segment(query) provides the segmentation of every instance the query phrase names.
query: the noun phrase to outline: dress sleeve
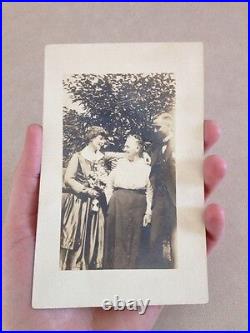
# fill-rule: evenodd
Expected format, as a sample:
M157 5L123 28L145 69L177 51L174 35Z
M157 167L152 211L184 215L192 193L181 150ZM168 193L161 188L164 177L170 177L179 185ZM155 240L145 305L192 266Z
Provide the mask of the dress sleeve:
M115 177L116 171L116 167L115 169L111 171L108 177L107 185L106 188L105 192L107 200L108 203L112 195L114 188Z
M68 166L65 173L64 180L66 185L71 187L72 190L77 193L86 192L87 190L86 186L85 186L79 182L75 179L77 174L78 166L79 161L78 160L77 154L74 154L69 162Z
M152 207L153 191L153 187L152 187L150 179L148 179L148 181L146 185L146 204L147 202L146 213L147 215L151 215L152 213Z

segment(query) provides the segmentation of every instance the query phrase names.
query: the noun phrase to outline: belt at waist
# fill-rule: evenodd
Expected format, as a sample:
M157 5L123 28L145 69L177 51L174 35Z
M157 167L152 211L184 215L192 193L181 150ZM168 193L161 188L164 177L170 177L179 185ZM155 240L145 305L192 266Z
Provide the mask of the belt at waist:
M116 187L115 186L114 191L121 190L130 191L134 191L141 194L145 194L146 192L146 190L144 189L129 189L120 187Z

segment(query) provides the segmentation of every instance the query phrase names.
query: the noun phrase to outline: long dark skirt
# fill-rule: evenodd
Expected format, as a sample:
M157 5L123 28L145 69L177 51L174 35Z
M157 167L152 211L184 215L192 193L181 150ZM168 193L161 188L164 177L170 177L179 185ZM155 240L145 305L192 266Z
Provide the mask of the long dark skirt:
M138 258L140 243L141 228L146 209L146 196L144 191L137 190L117 189L114 192L110 200L107 215L105 243L105 264L104 268L109 269L133 269L138 268Z

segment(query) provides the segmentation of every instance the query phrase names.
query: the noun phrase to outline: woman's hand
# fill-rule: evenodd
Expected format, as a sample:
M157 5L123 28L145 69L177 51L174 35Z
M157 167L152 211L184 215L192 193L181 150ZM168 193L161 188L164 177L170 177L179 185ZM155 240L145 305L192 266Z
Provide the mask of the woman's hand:
M147 214L147 212L144 216L143 221L143 226L146 227L149 223L150 225L152 217L151 214Z
M91 188L90 189L89 188L87 192L88 194L92 199L97 198L100 196L100 193L97 191Z

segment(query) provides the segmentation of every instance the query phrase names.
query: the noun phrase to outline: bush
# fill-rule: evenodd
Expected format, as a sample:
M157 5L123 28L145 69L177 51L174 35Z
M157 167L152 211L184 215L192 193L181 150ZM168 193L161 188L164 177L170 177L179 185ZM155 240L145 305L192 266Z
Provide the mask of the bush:
M63 81L64 92L69 95L73 105L76 104L79 106L75 109L64 106L63 111L63 146L64 166L75 151L82 149L86 143L84 139L85 132L88 127L94 125L101 126L107 130L110 136L107 150L114 151L120 151L123 147L126 137L130 134L139 134L147 144L148 150L153 136L152 119L154 115L162 111L171 112L175 103L175 80L173 74L162 74L108 74L104 75L84 74L76 74L66 77Z

